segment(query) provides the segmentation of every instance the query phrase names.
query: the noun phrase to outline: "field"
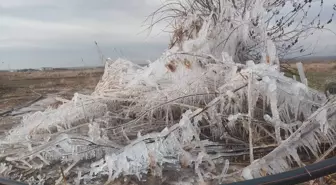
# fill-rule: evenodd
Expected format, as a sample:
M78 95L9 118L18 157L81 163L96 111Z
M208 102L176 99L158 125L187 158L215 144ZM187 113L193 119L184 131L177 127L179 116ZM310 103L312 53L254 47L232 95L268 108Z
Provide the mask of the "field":
M74 93L77 92L87 94L92 92L100 79L104 69L98 68L94 69L71 70L57 71L44 71L22 72L0 72L0 112L4 112L2 111L13 108L34 99L39 96L46 96L49 94L56 94L61 97L67 99L71 99Z
M304 68L306 76L308 80L308 85L312 88L319 90L324 91L325 87L326 84L332 82L336 82L336 61L331 61L333 62L311 62L303 63ZM296 63L284 63L283 65L284 67L288 67L292 68L296 73ZM298 75L296 79L299 79Z
M71 99L74 93L77 92L86 94L92 92L103 73L103 68L96 68L94 69L69 70L57 71L44 71L22 72L0 72L0 112L16 107L41 95L45 96L49 94L56 94L61 97L67 99ZM309 62L304 63L304 67L306 75L309 81L309 86L316 89L323 91L326 84L332 81L336 81L336 62ZM293 69L294 72L297 64L290 62L292 63L283 63L284 67Z

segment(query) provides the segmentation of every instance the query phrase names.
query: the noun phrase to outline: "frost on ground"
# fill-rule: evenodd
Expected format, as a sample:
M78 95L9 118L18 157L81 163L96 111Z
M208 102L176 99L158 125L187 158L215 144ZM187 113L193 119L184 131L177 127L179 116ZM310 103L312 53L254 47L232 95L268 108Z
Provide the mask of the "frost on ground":
M60 183L79 184L106 184L127 178L137 181L147 180L155 175L163 182L175 184L208 184L248 179L285 171L296 166L303 166L302 150L318 159L325 154L318 148L322 142L335 143L336 100L331 98L327 99L324 94L309 88L305 84L286 77L281 73L274 43L265 33L262 17L268 7L266 1L257 0L242 13L235 12L232 2L222 1L221 7L207 15L191 12L180 19L183 23L181 29L189 34L182 35L178 44L174 45L155 61L144 67L140 67L129 61L122 59L106 62L104 75L91 95L75 94L72 100L64 102L61 106L27 114L22 119L21 124L11 129L0 143L2 162L0 166L1 176L36 184ZM245 56L236 52L243 43L247 46L255 42L248 34L252 29L257 35L257 40L266 42L256 51L265 57L256 60L244 60ZM241 29L236 29L225 21L228 17L241 23ZM250 161L243 166L237 166L236 160L244 160L245 156L249 156ZM259 25L254 27L253 21L259 21ZM242 0L234 6L243 6ZM216 19L211 18L216 14Z

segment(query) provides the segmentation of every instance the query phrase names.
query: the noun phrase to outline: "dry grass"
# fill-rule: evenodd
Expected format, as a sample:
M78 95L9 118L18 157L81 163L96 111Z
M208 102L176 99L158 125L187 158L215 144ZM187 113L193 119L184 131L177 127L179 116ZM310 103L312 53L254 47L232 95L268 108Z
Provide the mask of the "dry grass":
M83 70L77 70L55 71L47 71L25 72L0 72L0 111L8 109L33 99L39 94L46 95L52 93L56 93L66 98L71 98L75 92L87 93L92 92L96 85L100 79L103 73L103 69L87 69Z
M315 89L324 91L326 84L330 83L331 82L336 82L336 62L311 62L307 63L303 63L304 68L306 76L307 76L309 84L309 86ZM283 64L283 65L288 66L288 65L292 68L296 70L296 63L291 63L287 64Z
M103 69L99 68L94 68L92 69L73 70L55 71L43 71L23 72L0 72L1 76L0 79L2 79L6 78L10 80L29 79L36 79L55 78L62 78L81 77L86 77L91 75L93 76L100 75L103 73Z
M334 61L332 62L315 62L303 63L304 68L305 70L305 72L331 72L336 70L336 62ZM296 63L289 63L289 64L291 67L296 69Z

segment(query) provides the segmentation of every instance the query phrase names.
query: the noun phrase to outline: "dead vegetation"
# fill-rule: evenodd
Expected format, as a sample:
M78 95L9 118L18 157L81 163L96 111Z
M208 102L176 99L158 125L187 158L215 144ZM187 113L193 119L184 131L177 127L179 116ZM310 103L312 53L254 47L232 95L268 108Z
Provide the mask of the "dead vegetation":
M177 0L178 8L171 7L163 13L171 12L176 13L175 18L188 34L177 33L177 44L150 65L142 68L127 60L106 61L105 72L91 95L76 92L70 101L66 100L58 107L25 115L20 124L10 129L0 144L4 158L1 172L6 176L37 184L43 184L49 181L56 184L66 183L79 184L84 183L109 184L123 178L137 178L137 185L146 180L149 184L152 176L159 178L161 183L218 184L251 179L283 172L322 160L334 154L335 142L336 99L328 97L320 91L307 87L307 80L302 67L298 68L301 82L285 76L279 71L279 55L298 42L299 36L293 36L289 41L293 42L290 46L276 47L274 38L283 35L280 30L290 24L280 22L275 28L274 32L266 32L268 26L260 15L272 9L275 15L278 11L275 7L279 7L287 1L246 1L196 0L186 2ZM304 5L293 3L293 12L304 12L311 2L306 1ZM58 82L48 80L44 83L40 83L41 88L57 86ZM194 26L195 21L201 21L201 30ZM68 82L63 76L59 81ZM237 167L237 161L244 164Z
M325 91L326 86L330 83L336 82L336 61L324 62L320 62L302 61L305 73L306 73L308 81L308 85L313 88L321 91ZM298 80L298 76L296 63L289 63L283 62L282 65L284 69L288 74L291 78L294 74Z
M311 72L315 73L322 72L336 72L336 61L322 62L317 61L313 62L302 61L304 68L305 72ZM284 62L282 65L290 66L291 67L295 69L296 69L296 63L288 63Z
M53 94L58 94L66 98L71 98L74 92L91 93L98 82L103 72L103 69L86 69L84 70L51 71L18 72L0 72L0 112L16 106L20 104L20 102L26 102L33 99L40 94L44 95Z

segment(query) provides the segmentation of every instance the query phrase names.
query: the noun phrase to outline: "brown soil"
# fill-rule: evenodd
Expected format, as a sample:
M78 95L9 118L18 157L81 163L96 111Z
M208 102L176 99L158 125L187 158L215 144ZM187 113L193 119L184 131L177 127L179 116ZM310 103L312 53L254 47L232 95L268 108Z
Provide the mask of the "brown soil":
M336 62L334 61L332 62L315 62L303 63L304 70L307 72L327 72L336 71ZM296 69L296 63L285 63L282 65L286 66L290 65L289 66Z
M91 93L100 79L103 73L103 69L87 69L83 70L77 70L55 71L46 71L24 72L0 72L0 112L14 107L34 99L40 95L54 94L58 94L64 98L70 99L75 92L84 93Z

